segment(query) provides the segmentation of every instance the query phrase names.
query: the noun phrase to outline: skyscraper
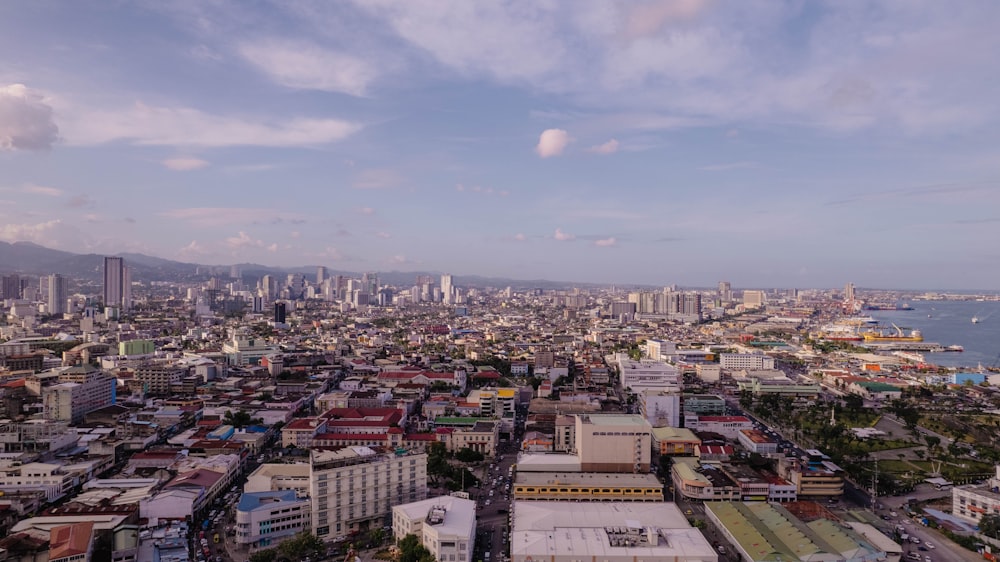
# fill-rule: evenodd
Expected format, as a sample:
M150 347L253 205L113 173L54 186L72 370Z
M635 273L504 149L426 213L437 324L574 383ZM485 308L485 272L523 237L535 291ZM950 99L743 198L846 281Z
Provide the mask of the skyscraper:
M316 284L320 285L326 280L328 275L327 268L324 266L318 266L316 276Z
M20 277L16 274L7 275L2 277L2 297L5 299L17 299L21 297L21 282Z
M274 322L283 324L286 320L286 304L283 302L278 302L274 304Z
M66 312L66 304L68 297L68 279L59 274L53 274L48 277L46 300L47 307L50 314L62 314Z
M440 290L441 288L442 301L447 304L450 304L452 299L452 285L453 279L451 274L441 274Z
M104 306L109 307L117 307L124 310L129 308L131 297L130 276L124 258L118 257L104 257Z
M732 290L731 283L727 281L720 281L718 285L718 295L719 299L723 302L728 302L732 301Z
M845 285L844 296L845 301L855 301L855 285L850 282Z

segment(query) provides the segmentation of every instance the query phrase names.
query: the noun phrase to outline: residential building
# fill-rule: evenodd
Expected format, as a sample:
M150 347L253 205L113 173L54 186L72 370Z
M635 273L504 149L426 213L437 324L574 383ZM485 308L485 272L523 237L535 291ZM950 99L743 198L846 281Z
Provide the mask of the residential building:
M952 514L961 519L976 524L986 515L1000 515L1000 465L996 465L996 474L984 485L969 485L952 488Z
M392 506L425 499L427 492L427 454L413 452L383 453L368 447L348 447L332 451L312 450L310 458L310 496L312 500L312 531L319 538L328 541L340 536L374 527L381 527Z
M658 390L674 388L679 386L681 382L681 375L679 370L672 365L658 361L647 360L635 361L626 354L618 354L616 358L622 387L636 393L646 390Z
M50 420L63 421L75 424L82 421L86 413L115 404L116 398L116 379L107 373L87 365L64 369L58 376L59 383L43 387L41 391L44 417Z
M104 269L103 302L105 307L110 307L125 311L131 307L131 273L123 257L104 257Z
M768 370L775 369L775 361L773 357L759 353L721 353L719 356L721 368L726 369Z
M817 450L807 450L803 458L786 457L778 463L778 475L796 486L796 490L798 497L806 499L817 498L832 498L843 495L844 479L844 471L830 460L828 456Z

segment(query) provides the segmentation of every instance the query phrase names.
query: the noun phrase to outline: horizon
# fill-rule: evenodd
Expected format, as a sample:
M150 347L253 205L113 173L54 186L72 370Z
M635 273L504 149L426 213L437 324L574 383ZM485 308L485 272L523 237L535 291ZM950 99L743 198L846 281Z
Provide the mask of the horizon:
M957 292L990 292L1000 277L1000 253L986 244L1000 238L1000 88L991 54L1000 51L1000 4L731 2L704 0L524 3L408 2L302 2L282 4L173 2L146 4L14 3L0 6L0 48L18 55L0 73L0 237L76 253L139 253L182 262L259 263L285 269L313 263L344 271L431 271L509 279L577 279L564 283L709 286L723 279L741 287L945 287Z

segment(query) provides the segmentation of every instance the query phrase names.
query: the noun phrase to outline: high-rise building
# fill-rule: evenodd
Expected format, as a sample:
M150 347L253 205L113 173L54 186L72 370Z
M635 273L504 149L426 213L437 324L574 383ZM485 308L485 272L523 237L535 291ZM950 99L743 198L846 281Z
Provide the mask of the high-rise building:
M723 302L732 302L732 290L731 283L727 281L720 281L718 285L718 298Z
M295 273L287 275L287 286L289 294L289 298L295 300L303 298L305 290L305 280L303 275L298 273Z
M316 276L316 284L320 285L324 283L328 276L328 272L326 266L318 266Z
M123 257L104 257L104 306L109 307L117 307L126 311L130 307L131 295L131 279L130 274Z
M760 290L745 290L743 293L743 303L745 308L760 308L764 306L766 302L766 295L764 291Z
M286 320L286 304L283 302L279 302L274 304L274 322L277 323L284 324Z
M844 294L844 301L855 301L855 285L849 282L845 285Z
M61 314L65 313L67 309L66 305L68 297L68 279L59 274L48 275L47 291L45 294L49 314Z
M441 274L440 286L442 298L442 301L447 304L451 304L453 293L453 278L451 274Z
M272 301L278 293L278 286L274 277L270 275L264 275L261 281L261 294L268 302Z
M5 299L17 299L21 297L21 278L16 274L2 276L2 296Z

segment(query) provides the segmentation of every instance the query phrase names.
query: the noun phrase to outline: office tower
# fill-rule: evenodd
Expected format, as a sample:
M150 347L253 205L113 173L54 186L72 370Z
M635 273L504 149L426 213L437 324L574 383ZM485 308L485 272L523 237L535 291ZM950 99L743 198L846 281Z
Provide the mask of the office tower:
M130 298L130 276L124 258L118 257L104 257L104 305L107 307L117 307L123 310L128 309Z
M452 292L453 287L452 285L453 279L451 274L441 274L440 288L443 302L449 305L452 301Z
M241 277L242 271L241 273L241 268L237 265L232 265L230 269L230 277L233 279L238 279Z
M316 284L319 285L323 284L326 279L328 275L327 268L324 266L318 266L316 276Z
M264 308L265 299L261 296L254 296L252 299L252 311L255 313L259 313L263 312Z
M265 275L261 280L261 292L263 297L268 301L272 301L277 294L278 288L276 280L270 275Z
M347 285L347 279L342 275L337 275L333 278L334 280L333 290L336 299L343 299L344 295Z
M47 277L47 286L45 295L49 313L52 314L62 314L66 312L66 305L68 297L68 279L59 274L54 274Z
M766 296L764 291L758 290L745 290L743 294L744 308L760 308L764 306L766 302Z
M7 275L2 277L2 297L5 299L17 299L21 297L21 281L19 276L15 274Z
M286 304L282 302L274 303L274 322L284 324L286 320Z
M855 285L849 282L845 285L844 294L844 301L855 301Z
M372 273L365 272L361 279L361 285L360 290L371 296L377 295L378 289L378 280L377 273L371 272Z
M732 292L731 283L727 281L721 281L718 285L718 295L719 299L723 302L728 302L732 301Z
M303 275L298 273L293 274L288 274L287 279L287 286L289 293L289 297L294 300L303 298L305 286L305 280Z

